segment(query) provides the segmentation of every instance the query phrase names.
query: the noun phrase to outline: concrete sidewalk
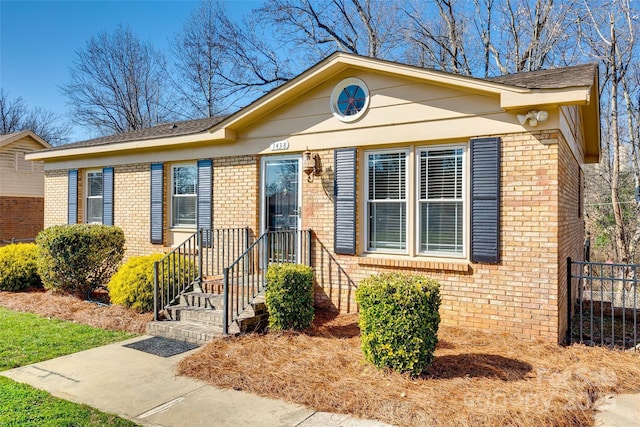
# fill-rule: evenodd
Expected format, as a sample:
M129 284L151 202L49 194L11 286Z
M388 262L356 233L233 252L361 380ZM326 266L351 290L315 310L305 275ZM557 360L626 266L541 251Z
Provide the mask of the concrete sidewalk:
M219 389L200 381L175 375L174 368L181 359L197 350L166 358L122 346L129 343L149 338L143 336L129 340L2 372L1 375L46 391L60 398L89 405L106 412L118 414L139 424L151 426L257 426L294 426L309 427L324 426L361 427L370 426L381 427L387 425L376 421L358 419L340 414L320 413L302 406L257 396L246 392Z
M595 426L600 427L627 427L640 426L640 394L622 394L607 396L598 400L596 404L596 419Z

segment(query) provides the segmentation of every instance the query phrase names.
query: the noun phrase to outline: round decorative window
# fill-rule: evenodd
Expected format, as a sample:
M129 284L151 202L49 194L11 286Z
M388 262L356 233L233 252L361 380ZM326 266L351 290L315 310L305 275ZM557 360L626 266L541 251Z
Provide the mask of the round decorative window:
M334 89L331 95L330 103L332 112L336 118L344 122L350 122L356 120L364 114L368 106L369 100L369 94L368 89L362 80L355 78L347 78L339 83Z

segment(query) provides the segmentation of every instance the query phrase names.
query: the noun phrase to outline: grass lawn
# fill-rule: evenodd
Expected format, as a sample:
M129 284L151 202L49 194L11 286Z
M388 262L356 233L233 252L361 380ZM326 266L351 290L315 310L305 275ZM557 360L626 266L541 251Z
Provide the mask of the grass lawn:
M4 377L0 377L0 421L0 425L7 427L12 426L41 426L137 426L132 422L121 418L115 415L104 413L86 405L82 405L56 398L44 391L36 389L27 385L18 383Z
M124 332L103 330L80 324L54 319L43 318L30 313L18 313L0 307L0 367L0 371L50 359L133 337L135 334Z
M135 333L108 331L70 322L40 317L30 313L17 313L0 307L0 371L22 366L133 337ZM0 376L0 426L135 426L136 424L112 414L106 414L91 407L70 402L52 396L48 393Z

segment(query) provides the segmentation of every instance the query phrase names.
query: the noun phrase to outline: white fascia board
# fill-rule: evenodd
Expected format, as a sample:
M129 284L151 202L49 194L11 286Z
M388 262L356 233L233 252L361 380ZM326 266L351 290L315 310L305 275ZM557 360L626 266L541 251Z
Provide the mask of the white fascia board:
M575 87L560 89L532 90L525 93L503 92L500 97L500 105L505 110L511 110L534 106L540 106L551 105L555 106L566 105L588 105L590 102L590 87Z
M40 151L29 153L24 157L28 160L47 160L66 157L83 156L98 154L119 153L143 149L154 148L165 148L173 146L197 144L203 142L211 143L224 142L230 142L235 140L235 131L224 129L219 129L214 132L209 132L171 137L132 141L117 143L110 143L102 145L78 147L71 147L67 149L61 149L49 151Z

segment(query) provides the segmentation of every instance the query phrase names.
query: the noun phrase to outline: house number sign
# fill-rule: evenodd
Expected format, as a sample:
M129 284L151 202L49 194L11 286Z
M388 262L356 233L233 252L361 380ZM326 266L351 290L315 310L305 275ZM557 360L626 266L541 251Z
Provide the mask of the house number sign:
M289 144L288 140L283 140L281 141L277 141L271 144L270 146L270 150L273 151L281 151L286 150L289 148Z

